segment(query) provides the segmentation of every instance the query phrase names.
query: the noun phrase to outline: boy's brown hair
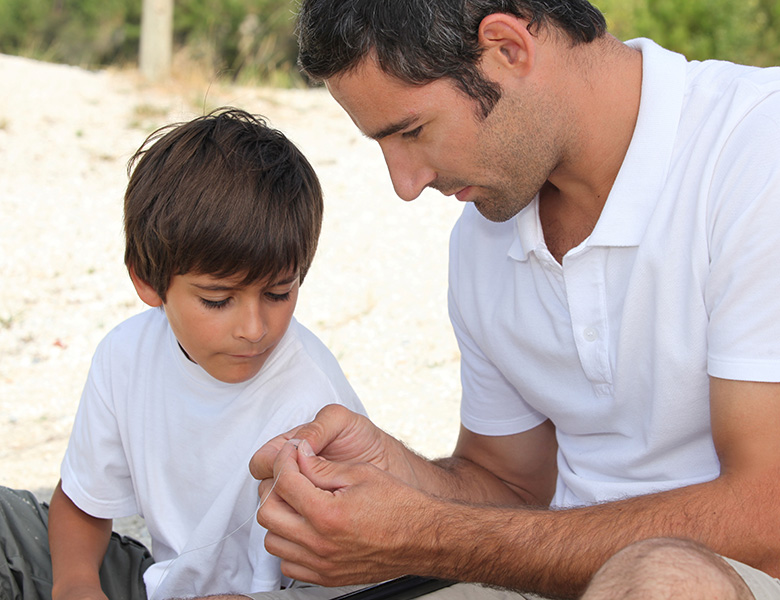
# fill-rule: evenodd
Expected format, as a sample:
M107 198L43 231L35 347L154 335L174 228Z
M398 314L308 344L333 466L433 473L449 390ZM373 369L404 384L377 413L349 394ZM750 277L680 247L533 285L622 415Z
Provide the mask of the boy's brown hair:
M310 164L296 146L279 131L268 126L264 120L237 109L227 107L185 123L163 127L149 136L128 163L129 182L124 201L125 265L152 288L164 302L172 276L193 272L221 278L242 275L244 284L273 279L290 272L298 272L302 281L313 259L321 227L323 206L320 184Z

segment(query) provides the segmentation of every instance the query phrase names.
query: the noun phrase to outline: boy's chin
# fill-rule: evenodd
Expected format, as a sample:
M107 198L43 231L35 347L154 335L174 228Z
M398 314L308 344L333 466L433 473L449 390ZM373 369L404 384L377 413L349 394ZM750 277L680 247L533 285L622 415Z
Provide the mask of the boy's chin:
M239 384L250 380L256 376L263 368L265 360L260 365L247 365L243 368L236 367L232 368L213 369L203 368L211 377L223 383L232 384Z

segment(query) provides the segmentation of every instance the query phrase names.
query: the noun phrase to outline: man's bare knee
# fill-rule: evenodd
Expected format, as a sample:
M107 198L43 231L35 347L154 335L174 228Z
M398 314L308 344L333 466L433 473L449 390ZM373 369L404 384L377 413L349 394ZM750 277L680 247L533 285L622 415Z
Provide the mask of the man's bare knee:
M596 574L583 596L583 600L597 600L609 598L639 598L651 600L669 598L720 600L753 600L753 596L746 584L731 566L719 556L698 543L688 540L664 538L658 538L635 543L623 549L606 562Z

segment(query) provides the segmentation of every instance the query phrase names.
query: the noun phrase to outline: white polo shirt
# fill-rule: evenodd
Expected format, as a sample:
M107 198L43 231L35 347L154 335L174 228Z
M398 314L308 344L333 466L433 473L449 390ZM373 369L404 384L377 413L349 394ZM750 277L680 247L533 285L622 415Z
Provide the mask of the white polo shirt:
M450 314L462 354L462 424L483 436L516 434L551 419L557 430L559 479L553 506L564 507L606 501L680 487L717 478L720 470L710 431L708 375L735 380L780 381L780 180L780 69L758 69L721 62L691 62L646 40L631 42L643 52L642 100L635 133L617 179L592 235L557 263L545 246L536 200L509 222L489 223L469 204L452 232L450 255Z

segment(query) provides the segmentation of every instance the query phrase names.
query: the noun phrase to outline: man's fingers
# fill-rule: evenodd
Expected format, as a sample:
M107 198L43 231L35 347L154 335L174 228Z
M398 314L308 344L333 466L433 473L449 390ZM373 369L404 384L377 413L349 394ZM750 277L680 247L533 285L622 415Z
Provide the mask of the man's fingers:
M298 464L300 471L318 488L332 492L349 486L352 482L349 475L353 470L353 465L335 462L316 456L309 443L305 440L301 440L298 447Z
M280 475L285 472L292 473L299 473L297 461L297 448L300 442L299 440L293 439L286 442L278 453L272 467L272 472L273 478L269 477L262 480L259 486L258 491L261 501L261 507L269 500L277 485Z
M298 580L305 581L309 583L321 583L320 578L315 571L310 568L313 555L302 546L288 540L271 532L266 535L265 542L265 548L271 554L282 558L282 570L283 574L293 579Z
M258 523L264 527L287 537L304 524L307 506L325 501L330 494L316 487L305 475L301 474L298 463L298 450L299 440L290 440L281 449L274 464L274 478L271 487L266 484L260 488L269 488L258 512Z

